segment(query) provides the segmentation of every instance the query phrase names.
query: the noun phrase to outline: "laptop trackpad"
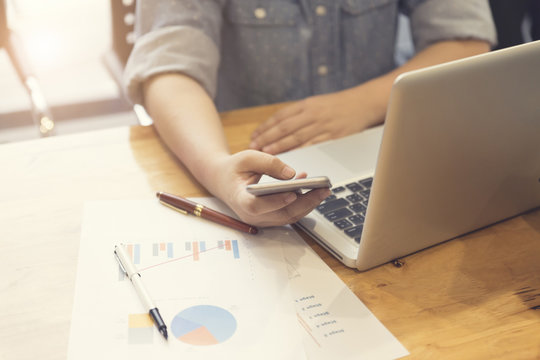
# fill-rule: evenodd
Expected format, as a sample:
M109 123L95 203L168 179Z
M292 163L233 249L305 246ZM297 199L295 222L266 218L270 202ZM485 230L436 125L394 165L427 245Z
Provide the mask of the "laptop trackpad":
M356 177L363 176L372 176L374 172L375 167L382 136L383 126L379 126L359 133L342 138L295 150L278 155L280 159L292 166L298 171L304 171L308 173L308 176L328 176L333 184Z

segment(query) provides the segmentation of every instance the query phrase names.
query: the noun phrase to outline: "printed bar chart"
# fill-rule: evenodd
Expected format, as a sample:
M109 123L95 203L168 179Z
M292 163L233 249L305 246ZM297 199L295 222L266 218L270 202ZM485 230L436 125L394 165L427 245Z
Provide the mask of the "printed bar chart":
M166 254L167 258L173 258L174 256L174 244L171 242L166 243L162 242L164 243L154 243L152 246L152 253L154 257L161 256L162 254Z
M128 244L124 246L126 246L126 250L133 263L136 265L140 265L141 261L141 245L139 244ZM125 273L124 272L120 266L118 266L119 273L118 274L118 279L119 281L123 281L125 277Z
M128 344L151 344L153 341L153 337L154 331L152 319L148 313L144 313L140 314L128 314Z
M139 244L128 244L126 247L126 249L130 257L135 265L141 264L140 263L140 256L141 258L140 249L141 245Z
M215 249L219 249L227 251L231 251L234 259L239 259L240 255L238 243L238 240L218 240L217 243L217 247L209 248L207 246L207 242L201 241L185 242L185 251L192 251L194 261L199 261L201 257L201 253Z
M198 242L194 242L192 243L193 249L193 260L195 261L199 261L199 244Z
M235 259L239 259L240 257L239 252L238 241L236 240L232 240L232 244L233 254Z
M157 266L190 258L197 263L202 260L203 256L216 256L209 254L219 253L219 250L224 251L222 254L231 254L233 259L240 259L240 253L238 240L226 240L208 241L201 240L197 241L183 242L173 243L175 242L163 242L147 244L143 246L139 243L126 244L124 245L129 256L140 271L144 271ZM118 280L123 281L125 276L121 268L118 266Z

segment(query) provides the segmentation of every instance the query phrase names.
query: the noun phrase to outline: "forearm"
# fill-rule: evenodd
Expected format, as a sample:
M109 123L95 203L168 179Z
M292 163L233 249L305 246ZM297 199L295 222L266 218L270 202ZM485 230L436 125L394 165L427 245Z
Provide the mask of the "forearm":
M211 193L222 200L243 220L253 225L270 226L288 224L296 221L310 212L325 198L331 193L328 189L318 189L305 194L283 193L257 198L246 191L246 186L258 181L263 173L278 179L290 179L295 175L295 171L275 157L258 151L248 150L230 155L219 116L212 100L201 86L189 77L177 74L165 74L156 76L147 81L144 88L145 105L153 119L157 130L164 141L176 156L183 162L198 181Z
M471 40L469 41L445 41L436 43L426 48L417 54L406 63L387 74L376 78L354 88L348 89L343 91L343 95L353 98L360 96L369 96L372 101L372 107L370 110L370 121L369 126L382 122L384 119L391 89L394 81L399 75L405 72L462 58L475 55L489 51L489 44L485 42Z
M215 194L217 190L211 180L213 179L211 161L216 160L221 156L227 156L229 152L218 113L212 100L198 83L184 74L170 74L157 75L146 81L144 89L145 103L146 108L153 119L156 128L160 136L170 149L202 184L211 192Z

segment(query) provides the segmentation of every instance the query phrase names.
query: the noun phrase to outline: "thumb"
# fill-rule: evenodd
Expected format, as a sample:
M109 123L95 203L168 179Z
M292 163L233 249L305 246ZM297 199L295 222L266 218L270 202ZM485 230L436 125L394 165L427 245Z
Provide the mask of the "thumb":
M275 156L255 150L245 150L242 161L238 164L239 168L238 170L242 172L253 172L259 174L264 174L275 178L284 180L293 178L297 172Z

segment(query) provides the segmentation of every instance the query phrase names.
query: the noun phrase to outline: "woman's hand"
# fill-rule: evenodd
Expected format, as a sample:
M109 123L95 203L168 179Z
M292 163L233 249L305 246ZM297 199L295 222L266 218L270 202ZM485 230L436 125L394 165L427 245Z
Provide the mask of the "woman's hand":
M247 192L246 185L257 183L263 174L282 180L294 178L296 172L276 157L262 152L251 150L247 150L231 155L226 155L213 160L211 165L213 169L212 184L207 184L208 188L212 189L215 195L221 199L239 216L241 220L253 225L262 226L273 226L289 224L296 222L313 210L323 199L330 195L330 189L317 189L304 194L298 194L291 192L261 196L257 197ZM306 177L305 172L297 177Z
M250 148L272 154L277 154L291 149L345 136L365 129L382 120L383 115L379 109L374 109L375 102L367 94L363 94L363 88L359 88L329 94L310 97L293 103L281 109L258 127L252 134Z
M489 51L489 44L483 41L475 40L452 40L437 42L427 47L402 66L386 74L349 89L334 93L310 97L287 106L262 123L253 133L250 148L263 151L272 154L277 154L291 149L345 136L354 133L383 122L392 85L397 76L404 72Z

